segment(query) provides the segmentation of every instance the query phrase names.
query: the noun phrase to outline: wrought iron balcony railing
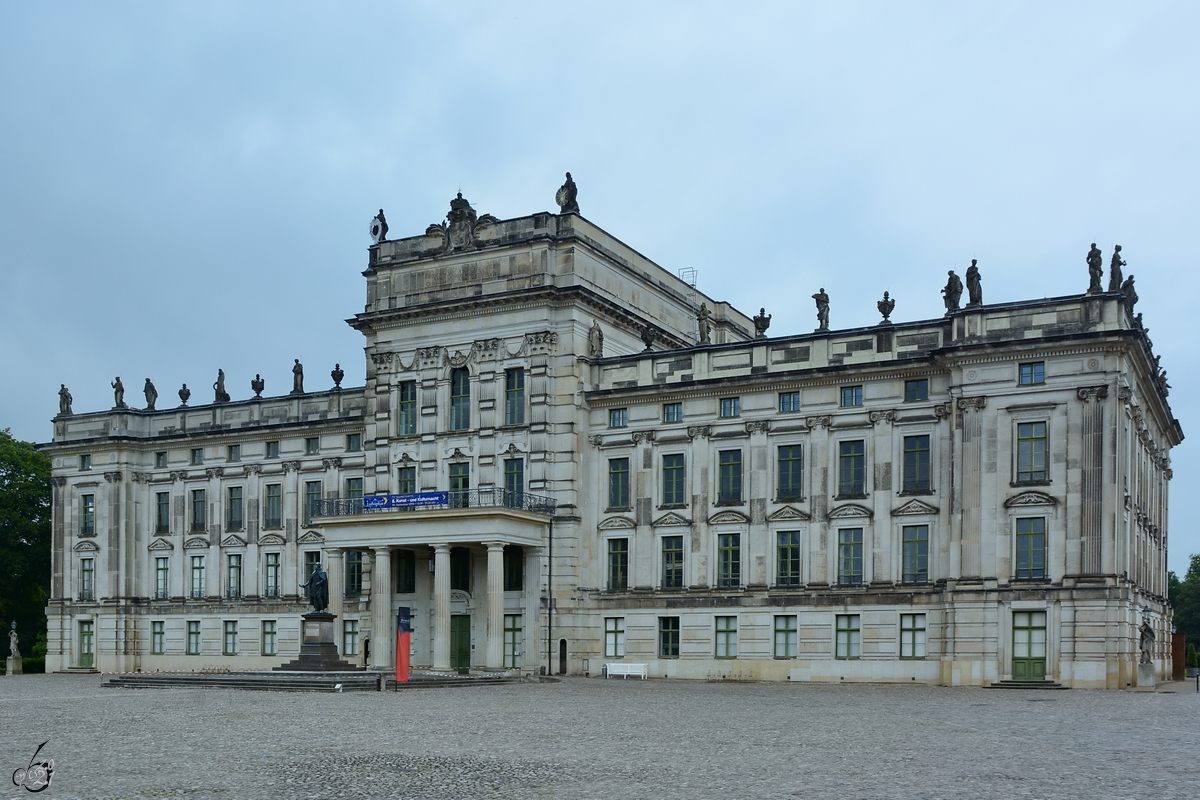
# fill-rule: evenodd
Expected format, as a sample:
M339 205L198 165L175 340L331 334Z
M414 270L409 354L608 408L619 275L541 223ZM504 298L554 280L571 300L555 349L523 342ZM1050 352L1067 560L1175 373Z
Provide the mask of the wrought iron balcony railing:
M430 492L408 495L378 495L361 498L338 498L315 501L311 513L313 518L420 510L451 510L469 508L506 508L553 516L558 502L552 498L497 488L482 488L473 490Z

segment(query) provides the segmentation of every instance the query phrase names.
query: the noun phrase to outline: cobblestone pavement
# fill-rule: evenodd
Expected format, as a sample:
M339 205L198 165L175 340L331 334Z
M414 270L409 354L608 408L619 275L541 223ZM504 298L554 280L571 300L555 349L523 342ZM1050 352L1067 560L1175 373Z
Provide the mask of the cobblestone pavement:
M172 690L100 689L98 676L29 676L0 679L0 797L107 798L675 798L1188 798L1200 797L1200 699L1193 684L1174 684L1174 693L994 690L882 685L745 684L572 678L555 683L377 693L315 694L192 689ZM36 796L10 784L11 770L25 766L38 744L49 739L43 754L55 760L53 785Z

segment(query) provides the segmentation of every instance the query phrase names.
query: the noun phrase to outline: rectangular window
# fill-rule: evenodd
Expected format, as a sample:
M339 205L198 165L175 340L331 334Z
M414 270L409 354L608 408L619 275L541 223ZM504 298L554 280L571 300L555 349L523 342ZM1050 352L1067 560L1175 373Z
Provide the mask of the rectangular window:
M161 534L168 534L170 531L170 496L169 492L156 492L155 517L155 532Z
M227 557L227 597L230 599L240 599L242 592L242 554L230 553Z
M865 496L865 441L857 441L839 442L839 496L846 497L860 497Z
M283 524L282 501L282 484L267 484L266 489L266 498L264 528L280 528Z
M401 494L414 494L417 492L416 477L416 467L400 467L398 471L398 492Z
M660 658L678 658L680 651L680 617L659 617L659 645L658 654Z
M155 599L162 600L168 599L169 595L169 557L156 557L155 582Z
M784 413L800 411L800 395L799 391L793 391L779 393L779 401L778 405L779 411Z
M1044 383L1044 362L1033 362L1019 365L1019 385L1032 385Z
M454 508L464 508L469 506L470 474L470 463L449 463L449 475L450 505Z
M524 373L522 369L507 369L505 373L505 410L504 415L505 425L518 425L524 423L525 400Z
M929 581L928 566L928 525L917 525L915 526L904 526L902 530L902 578L904 583L923 583Z
M623 617L605 618L605 657L610 658L622 658L625 654L625 621Z
M279 441L269 441L265 443L265 458L278 458L280 454L280 445Z
M776 585L781 586L799 586L801 582L800 562L801 556L799 531L780 531L777 535L777 570Z
M416 560L414 550L398 550L397 555L397 578L396 593L403 594L411 594L416 592Z
M861 642L860 615L836 615L836 659L857 659L860 655Z
M926 655L926 614L902 614L900 626L901 641L900 652L900 659L923 659Z
M839 530L839 561L838 584L843 585L855 585L863 583L863 532L861 528Z
M238 625L237 621L224 621L223 654L229 656L237 655L238 649L237 633Z
M165 625L163 621L153 621L151 631L151 650L152 654L163 654L165 651Z
M1016 520L1016 579L1036 579L1046 577L1045 565L1046 559L1045 518L1021 518Z
M187 641L186 650L187 654L198 655L201 651L201 625L200 621L187 621Z
M470 592L471 570L471 556L469 548L463 547L452 547L450 554L451 589Z
M361 500L363 496L363 478L359 477L355 478L347 478L345 484L346 498L352 500Z
M678 402L674 403L667 403L663 405L663 423L677 423L682 421L682 403Z
M503 577L504 591L522 591L524 587L525 552L521 546L509 545L503 549Z
M1047 480L1047 439L1045 422L1018 423L1017 474L1017 482L1041 482Z
M523 505L524 483L524 460L519 458L504 460L504 476L505 506L519 508Z
M308 455L320 454L320 437L310 437L305 439L305 453Z
M905 391L904 398L905 402L913 402L928 400L929 383L928 379L905 380Z
M79 470L90 470L92 467L92 458L91 454L80 455L80 461Z
M797 657L798 631L796 615L775 615L774 620L774 643L773 654L775 659L788 659Z
M239 462L241 459L241 448L240 444L236 444L227 446L227 461L232 462Z
M843 407L852 407L861 406L863 402L862 395L862 386L847 386L840 389L840 405Z
M609 459L609 482L608 503L609 509L626 509L630 507L629 478L629 458Z
M80 561L80 591L79 600L84 601L95 601L95 571L93 558L82 558Z
M721 418L734 418L740 416L740 398L735 397L731 398L724 398L720 399L719 414Z
M346 560L345 595L351 597L361 596L363 585L363 552L355 550L351 550L346 552Z
M306 519L310 520L319 513L323 490L323 486L321 481L305 481L305 506Z
M343 623L343 639L342 656L357 656L359 653L359 621L355 620L345 620Z
M715 658L737 658L737 616L716 616L715 621Z
M302 575L306 582L312 574L321 564L321 551L304 551L304 567Z
M240 530L244 527L243 508L243 487L229 487L227 491L227 530Z
M801 500L803 496L801 477L802 467L802 445L796 445L778 446L778 475L777 500Z
M203 464L203 448L193 448L190 452L190 461L191 465L199 465Z
M628 539L608 539L608 590L625 590L628 585L628 564L629 560Z
M280 553L265 553L264 596L277 599L280 595Z
M206 589L205 560L205 556L191 556L191 591L190 595L192 599L204 599Z
M740 586L740 533L718 534L718 556L717 587L722 588L735 588Z
M362 435L358 433L346 435L346 452L358 452L362 450Z
M464 430L470 428L470 375L468 370L464 368L454 369L451 375L451 392L450 397L451 403L450 430Z
M81 496L81 527L80 531L81 535L88 536L95 535L95 496L92 494L86 494Z
M198 532L206 530L206 489L196 489L191 491L191 530Z
M417 433L417 420L416 381L404 381L399 384L398 391L398 427L397 434L402 435L412 435Z
M520 649L522 640L522 616L518 614L504 615L504 629L503 652L504 668L515 668L519 666Z
M683 454L663 455L663 506L686 506L686 479L685 458Z
M167 452L155 452L155 467L160 469L168 467L167 456Z
M738 450L719 451L719 474L718 503L725 504L741 503L742 499L742 452Z
M609 428L623 428L627 426L628 422L628 410L625 408L611 409L609 413Z
M277 622L272 620L268 620L261 623L262 636L261 641L261 652L263 656L273 656L277 654Z
M916 436L907 436L903 438L904 455L903 492L922 492L929 491L931 487L930 437L926 434Z
M680 589L684 587L684 561L683 536L665 536L662 540L662 580L661 585L663 589Z

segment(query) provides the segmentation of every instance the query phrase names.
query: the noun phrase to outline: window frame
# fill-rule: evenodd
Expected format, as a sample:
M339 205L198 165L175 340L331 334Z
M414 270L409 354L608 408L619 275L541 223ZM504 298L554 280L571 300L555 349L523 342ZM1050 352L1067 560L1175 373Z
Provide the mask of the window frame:
M80 527L80 536L96 536L96 511L95 494L90 493L80 495L81 514Z
M525 561L526 555L523 547L516 545L506 545L502 553L503 591L510 592L519 592L524 591L525 581Z
M681 508L688 506L687 497L686 454L681 453L669 453L662 455L661 463L662 475L662 508Z
M901 526L901 582L905 584L929 583L929 524L916 524Z
M281 594L281 578L282 554L278 551L263 552L264 580L263 585L264 589L263 596L270 598L279 598Z
M1013 524L1014 540L1013 577L1016 580L1045 580L1048 576L1048 552L1047 517L1043 516L1016 517ZM1028 523L1030 530L1022 531L1022 523ZM1040 526L1040 531L1031 529Z
M398 383L397 400L397 436L403 436L417 435L418 431L417 383L414 379Z
M200 488L198 489L191 489L189 494L190 500L190 523L189 530L192 532L203 532L207 530L207 498L206 489Z
M608 458L608 511L623 510L629 510L631 506L629 469L630 465L630 457Z
M663 404L662 408L663 412L662 416L662 420L664 424L682 423L683 418L682 402L670 402Z
M236 656L238 653L238 620L223 620L223 641L222 654L226 656Z
M835 619L835 660L858 660L861 656L861 614L836 614Z
M450 409L449 430L453 431L470 430L471 414L470 404L471 398L471 378L470 371L465 367L453 368L450 375Z
M170 534L170 492L155 492L155 534Z
M861 439L838 441L838 499L849 498L865 498L867 494L866 473L866 439ZM858 447L858 452L849 451L856 446Z
M629 575L629 537L613 537L606 540L606 587L608 591L624 591L628 589Z
M156 655L160 655L165 653L165 622L161 620L153 620L151 623L151 644L150 653Z
M202 651L202 628L200 620L188 620L186 623L186 637L185 652L189 655L199 655Z
M168 453L165 451L155 452L155 469L163 469L168 467Z
M283 527L283 483L271 483L264 486L264 499L263 506L264 520L263 525L264 529L278 529Z
M79 562L80 566L79 600L83 602L94 602L96 599L96 587L95 558L90 556L80 558Z
M625 654L625 617L604 617L605 643L605 658L623 658Z
M742 587L741 554L741 531L735 532L718 533L716 537L717 553L717 560L716 588L723 589L733 589Z
M608 428L624 428L628 426L628 407L609 409Z
M359 550L347 550L344 567L346 575L344 593L345 597L358 597L362 596L363 582L363 552Z
M362 433L352 433L346 435L346 444L345 448L346 452L360 452L362 449Z
M319 504L323 497L323 481L319 480L315 481L304 481L304 511L306 520L311 520L315 513L319 508Z
M909 403L927 401L929 397L929 379L927 378L905 380L904 397L904 402Z
M658 659L676 659L680 657L681 630L681 618L677 616L659 616L658 621Z
M503 460L504 498L506 506L520 508L523 504L523 496L525 492L525 458L507 458Z
M79 457L79 471L90 471L92 468L92 454L81 454Z
M779 660L794 659L798 657L798 614L775 614L774 618L773 631L773 658ZM781 645L781 633L782 635L782 648Z
M505 376L504 426L524 425L525 421L525 373L523 367L505 369Z
M356 619L344 619L342 627L342 650L341 654L344 656L359 656L359 651L360 621Z
M396 551L396 581L395 594L416 594L416 552L410 549L403 548Z
M164 600L169 599L170 581L170 560L168 556L155 556L155 582L154 599L159 600Z
M899 626L900 638L899 658L905 660L924 660L927 656L927 615L923 613L901 613Z
M719 399L719 418L725 419L738 418L741 416L740 409L741 396L725 397Z
M838 528L837 573L839 586L862 586L865 580L864 565L864 528Z
M260 625L260 652L262 656L276 656L278 652L278 629L276 620L261 620Z
M718 472L717 505L739 505L743 503L743 453L740 448L733 450L724 450L718 451Z
M227 451L226 462L241 462L241 444L231 444L227 446Z
M1018 385L1024 386L1031 385L1043 385L1045 382L1045 360L1025 362L1018 364Z
M841 386L839 393L839 407L845 408L860 407L863 405L863 387L860 383L859 385Z
M794 391L782 392L778 392L778 409L779 413L795 413L801 411L800 394L799 389Z
M503 666L509 669L518 668L521 648L523 641L523 616L520 612L515 614L504 614L503 629Z
M901 482L901 494L932 494L932 452L931 448L932 436L927 433L902 436L903 472Z
M398 494L413 494L417 493L417 470L416 466L400 466L398 469L397 482Z
M244 486L228 486L226 490L226 531L239 531L245 528L244 510Z
M243 557L241 553L227 553L226 558L226 598L231 599L238 599L242 598L243 578Z
M679 590L685 588L686 584L684 539L683 535L677 534L663 535L660 540L660 588L664 590Z
M264 458L280 458L280 442L277 440L273 440L264 442Z
M203 448L191 448L190 453L190 465L197 466L204 464L203 452Z
M321 453L321 436L316 437L305 437L304 442L305 455L316 455Z
M738 617L734 615L715 615L714 620L714 659L736 659L738 655Z
M803 485L803 444L790 444L776 445L776 501L803 502L804 498ZM785 450L789 452L785 459Z
M189 599L196 600L201 600L205 599L207 590L206 579L206 564L204 555L193 555L191 558L189 571L190 579L190 584Z
M802 572L802 554L801 531L797 530L776 531L776 560L775 585L779 587L798 587L802 586L803 577ZM790 541L785 541L783 537L789 537Z
M1050 483L1049 460L1049 441L1050 427L1049 420L1035 420L1015 421L1014 473L1014 485L1046 485ZM1040 435L1035 434L1036 427L1040 425Z

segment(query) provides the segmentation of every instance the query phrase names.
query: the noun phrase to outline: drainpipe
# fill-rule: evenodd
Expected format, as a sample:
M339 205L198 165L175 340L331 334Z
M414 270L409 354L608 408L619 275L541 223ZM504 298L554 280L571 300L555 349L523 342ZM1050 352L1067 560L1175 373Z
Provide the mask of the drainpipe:
M553 583L553 514L549 521L548 544L548 579L547 602L547 655L548 659L546 676L553 676L554 639L553 634L553 595L552 591Z

